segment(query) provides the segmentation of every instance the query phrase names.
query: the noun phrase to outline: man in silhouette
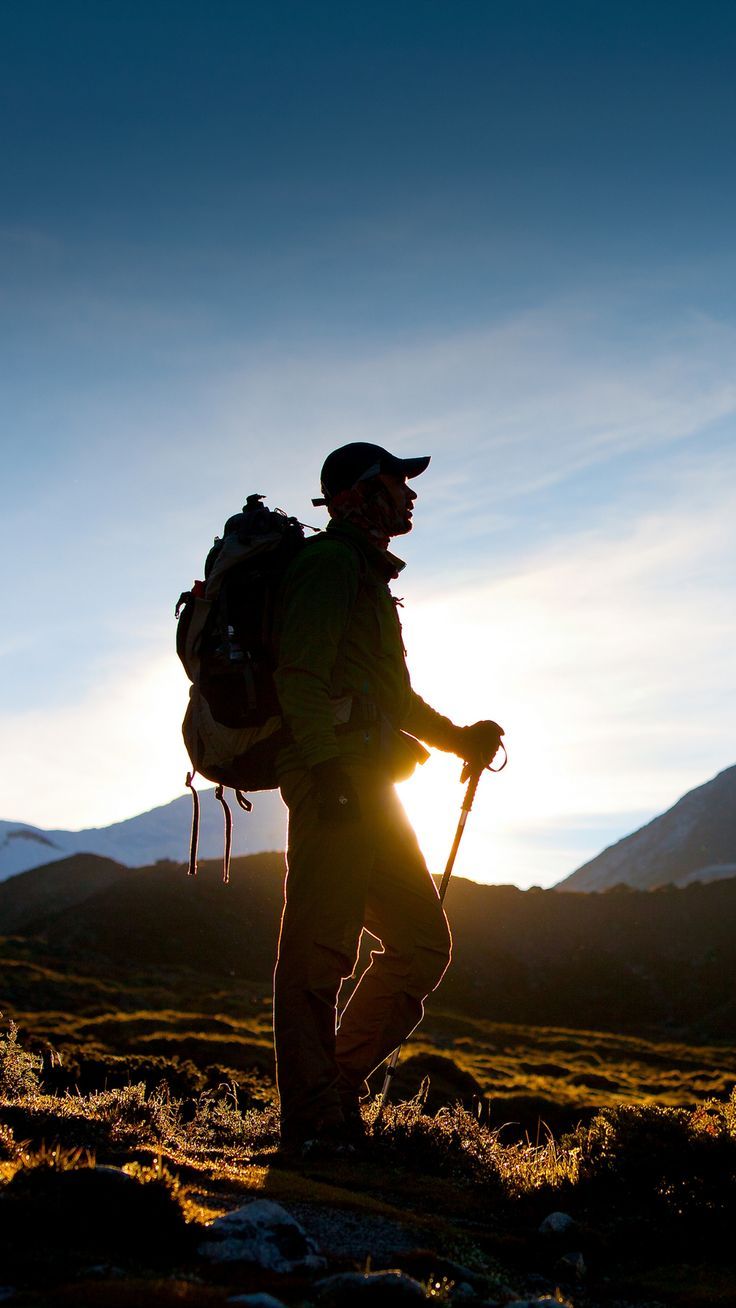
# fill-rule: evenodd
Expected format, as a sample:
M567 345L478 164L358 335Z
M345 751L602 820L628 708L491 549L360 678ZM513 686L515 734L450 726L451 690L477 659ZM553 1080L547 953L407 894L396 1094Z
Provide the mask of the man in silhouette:
M431 708L411 687L396 604L388 586L405 566L389 549L390 538L410 532L416 493L407 482L426 470L429 457L401 459L370 443L352 443L329 454L321 473L322 492L331 520L325 533L309 542L289 567L284 582L278 626L276 687L292 741L278 758L281 789L289 814L286 893L274 983L274 1024L283 1144L299 1146L311 1139L338 1144L354 1141L363 1132L359 1105L367 1077L422 1019L424 998L437 986L449 963L451 943L447 920L414 833L393 786L428 756L419 741L450 751L479 768L492 760L503 730L488 720L461 728ZM382 943L336 1025L339 986L353 971L364 927Z

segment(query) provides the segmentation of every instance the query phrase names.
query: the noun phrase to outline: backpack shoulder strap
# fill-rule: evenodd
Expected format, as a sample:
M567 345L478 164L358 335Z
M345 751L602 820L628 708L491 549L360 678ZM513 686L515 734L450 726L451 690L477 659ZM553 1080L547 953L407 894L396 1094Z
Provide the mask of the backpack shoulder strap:
M340 642L333 672L330 689L331 697L336 698L342 694L342 685L347 655L347 636L356 607L362 593L367 593L368 561L357 543L345 536L335 534L328 536L323 532L317 537L311 538L307 544L316 539L325 539L338 542L350 551L357 560L358 564L358 584L351 608L348 614L342 638Z

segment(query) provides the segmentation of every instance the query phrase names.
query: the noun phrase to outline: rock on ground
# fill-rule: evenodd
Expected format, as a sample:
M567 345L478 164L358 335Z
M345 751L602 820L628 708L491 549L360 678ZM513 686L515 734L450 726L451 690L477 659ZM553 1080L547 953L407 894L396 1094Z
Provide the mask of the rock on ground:
M269 1294L261 1292L230 1296L226 1301L226 1304L247 1306L247 1308L285 1308L284 1304Z
M562 1273L569 1275L573 1275L579 1279L583 1279L586 1275L586 1266L584 1257L582 1252L576 1250L564 1254L559 1260L557 1265Z
M290 1204L290 1211L327 1258L364 1261L369 1252L375 1263L385 1266L402 1254L421 1246L426 1240L426 1232L418 1225L413 1227L390 1217L302 1201Z
M566 1299L563 1303L556 1297L549 1295L543 1295L545 1296L507 1302L503 1308L567 1308L571 1308Z
M540 1234L552 1234L556 1235L570 1233L576 1226L576 1221L568 1214L561 1211L554 1211L547 1216L542 1222L539 1228Z
M374 1273L341 1273L323 1279L315 1284L314 1288L320 1308L341 1308L348 1303L353 1308L367 1308L370 1304L378 1308L403 1308L407 1305L426 1303L425 1290L419 1282L399 1271L383 1271Z
M316 1245L306 1234L301 1226L285 1208L269 1200L254 1200L216 1219L208 1228L208 1239L197 1248L200 1256L213 1263L243 1263L257 1266L265 1270L287 1274L323 1270L327 1263L318 1254Z

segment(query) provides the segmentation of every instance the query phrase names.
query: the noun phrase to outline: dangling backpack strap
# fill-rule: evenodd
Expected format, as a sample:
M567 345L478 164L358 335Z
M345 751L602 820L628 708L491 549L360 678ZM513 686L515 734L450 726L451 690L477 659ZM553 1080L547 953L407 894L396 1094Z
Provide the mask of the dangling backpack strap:
M200 815L200 806L199 795L193 784L194 772L187 772L185 784L191 790L193 805L192 822L190 842L190 853L188 871L188 875L197 876L197 861Z
M223 870L223 880L224 884L229 884L229 876L232 842L232 830L233 824L232 813L228 804L224 796L224 789L222 783L215 788L215 796L219 801L223 807L225 823L225 840Z
M251 812L253 808L252 802L248 800L242 790L235 788L234 793L239 806L246 812Z

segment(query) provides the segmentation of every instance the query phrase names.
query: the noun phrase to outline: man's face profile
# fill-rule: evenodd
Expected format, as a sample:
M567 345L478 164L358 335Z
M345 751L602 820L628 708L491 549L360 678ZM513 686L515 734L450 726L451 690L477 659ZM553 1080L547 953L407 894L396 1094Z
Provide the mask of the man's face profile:
M412 518L413 504L417 497L416 493L408 484L406 477L385 473L380 475L379 479L386 488L397 511L397 523L392 534L401 535L411 531L413 525Z

